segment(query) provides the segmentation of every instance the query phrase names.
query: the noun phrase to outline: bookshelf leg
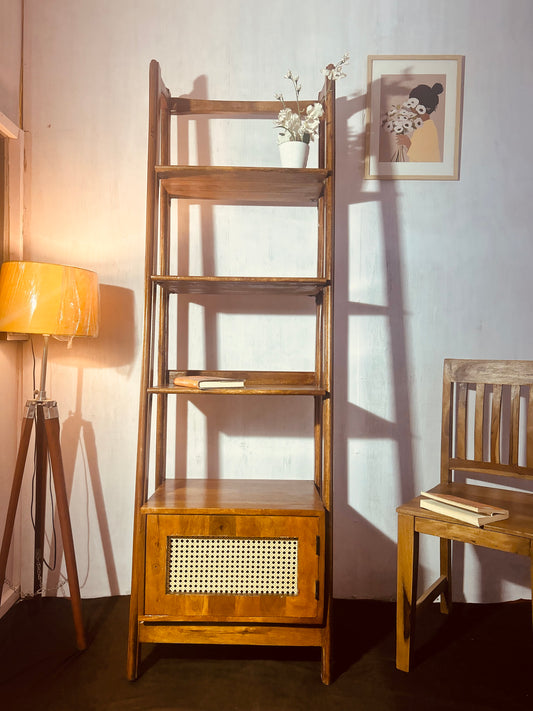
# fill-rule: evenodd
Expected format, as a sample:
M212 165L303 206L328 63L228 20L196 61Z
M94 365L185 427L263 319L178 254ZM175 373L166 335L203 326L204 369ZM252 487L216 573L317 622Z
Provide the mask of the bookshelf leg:
M413 516L398 514L398 550L397 573L397 609L396 632L396 666L399 670L408 672L410 667L412 645L414 636L415 623L417 588L419 534L415 532Z
M530 566L531 580L531 585L532 605L532 626L533 624L533 547L531 550Z
M328 619L322 636L321 657L321 679L324 685L328 685L332 682L331 659L331 605L329 605L328 614Z
M135 621L135 630L131 631L131 628L128 642L127 663L127 677L129 681L134 681L138 678L140 658L140 644L138 640L138 635L137 624Z

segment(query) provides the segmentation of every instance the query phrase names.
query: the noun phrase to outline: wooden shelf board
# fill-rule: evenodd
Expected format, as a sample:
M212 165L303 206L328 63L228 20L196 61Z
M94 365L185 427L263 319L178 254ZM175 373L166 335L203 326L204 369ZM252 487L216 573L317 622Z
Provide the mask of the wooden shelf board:
M262 395L287 395L316 396L323 397L327 395L328 389L316 383L316 374L312 371L222 371L200 370L169 370L167 376L167 384L149 387L147 391L153 394L199 395L216 394L225 394L237 396ZM245 387L239 388L221 388L202 390L192 387L174 386L173 382L176 375L199 376L212 376L222 378L231 378L245 380Z
M292 169L268 167L196 166L155 166L156 174L170 197L192 200L210 200L235 204L275 205L284 206L302 206L315 204L323 193L328 171L321 169Z
M195 395L202 396L218 394L237 396L246 396L257 395L266 396L270 395L287 396L325 396L328 390L316 386L306 385L299 385L261 384L263 385L247 386L240 388L217 388L203 389L180 387L171 385L159 387L155 386L147 389L148 393L155 394Z
M259 645L268 646L322 646L326 635L326 628L321 626L284 624L274 625L233 624L217 625L212 623L207 625L192 624L179 621L172 623L172 619L158 619L153 616L138 615L140 642L159 643L205 644Z
M234 100L199 99L188 97L172 97L170 101L170 110L172 114L181 115L189 115L213 117L221 117L232 116L236 118L244 118L261 119L277 117L282 106L278 100L258 101ZM301 98L299 104L295 101L284 101L285 106L296 112L299 110L299 105L305 106L315 103L318 98L305 100Z
M222 294L226 293L243 295L250 294L275 294L312 296L318 294L330 284L329 280L323 278L311 277L292 278L244 277L188 276L152 275L152 281L165 289L170 293L183 294Z
M324 507L313 481L308 480L222 479L166 479L157 489L142 507L142 514L188 514L277 515L294 515L315 516L324 514Z

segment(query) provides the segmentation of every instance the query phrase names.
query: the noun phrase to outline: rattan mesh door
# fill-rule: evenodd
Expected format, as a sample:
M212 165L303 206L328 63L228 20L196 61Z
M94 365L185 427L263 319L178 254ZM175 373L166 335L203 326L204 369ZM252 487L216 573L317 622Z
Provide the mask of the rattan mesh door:
M147 559L152 564L147 568L145 606L146 614L166 615L184 620L213 619L223 621L248 619L270 621L303 619L320 621L322 610L323 567L321 563L320 548L323 520L316 516L149 515L147 523Z

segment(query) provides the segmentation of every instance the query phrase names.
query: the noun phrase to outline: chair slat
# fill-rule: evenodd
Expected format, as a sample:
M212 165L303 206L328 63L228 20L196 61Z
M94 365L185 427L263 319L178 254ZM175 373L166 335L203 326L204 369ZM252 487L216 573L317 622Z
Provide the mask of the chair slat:
M456 457L459 459L466 459L466 424L467 418L466 414L467 398L467 384L462 382L457 384L456 393L457 393L456 414Z
M515 384L511 386L511 407L509 433L509 461L514 464L518 464L519 443L519 429L520 407L520 385Z
M527 413L526 436L526 466L532 468L533 468L533 394L529 385L527 388Z
M493 393L491 413L491 454L490 461L494 463L500 463L500 427L501 407L502 385L493 385Z
M453 414L454 408L454 387L445 376L443 381L442 404L441 442L441 481L444 482L450 481L451 472L448 467L448 463L450 459L454 454L452 450L454 443L454 434L453 430L454 424L454 418Z
M478 461L483 461L483 457L484 415L484 406L486 386L479 382L476 386L475 419L474 432L474 458Z

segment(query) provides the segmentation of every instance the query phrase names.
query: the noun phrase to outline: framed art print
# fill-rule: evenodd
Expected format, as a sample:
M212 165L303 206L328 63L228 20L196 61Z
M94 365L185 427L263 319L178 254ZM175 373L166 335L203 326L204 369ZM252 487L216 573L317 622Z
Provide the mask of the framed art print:
M439 55L416 56L401 55L397 56L369 56L366 122L365 179L412 179L457 180L459 176L459 165L464 57L456 55Z

